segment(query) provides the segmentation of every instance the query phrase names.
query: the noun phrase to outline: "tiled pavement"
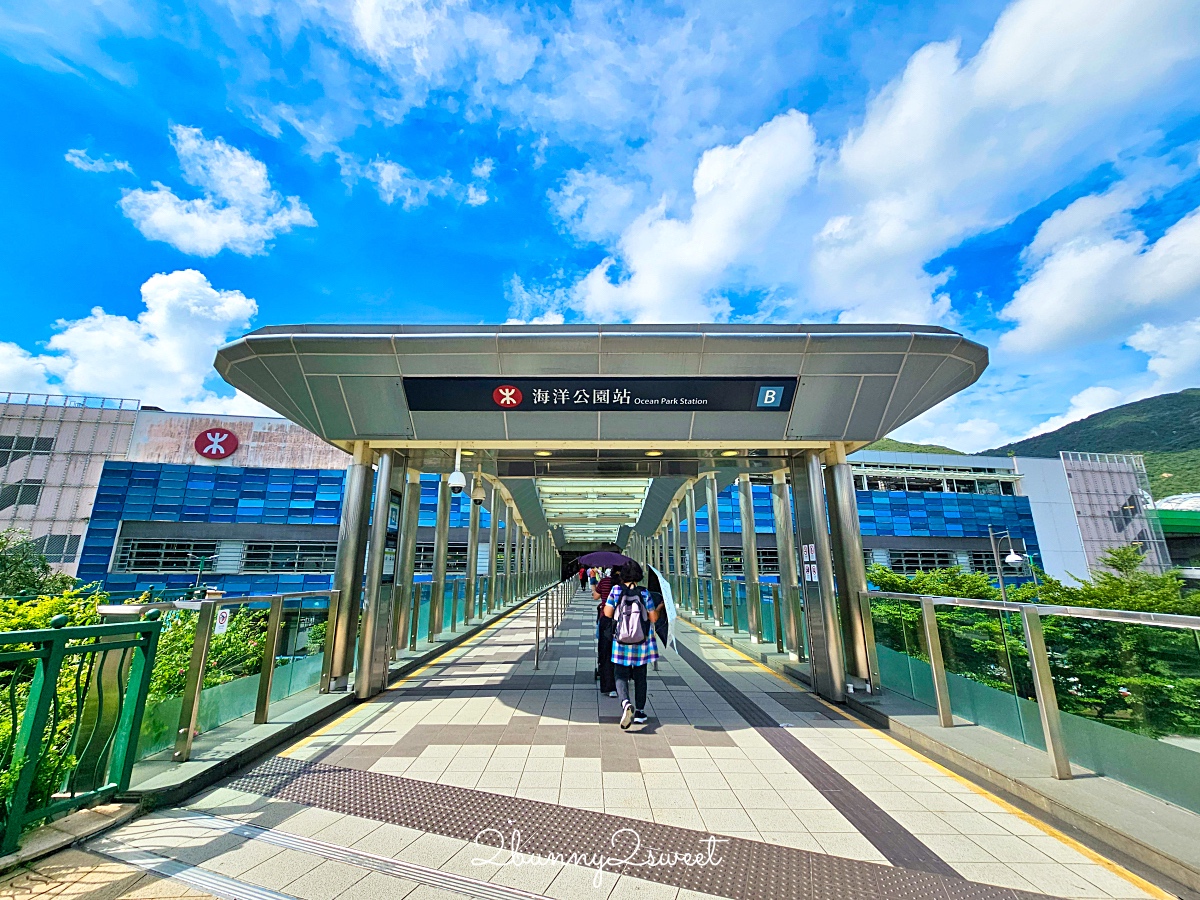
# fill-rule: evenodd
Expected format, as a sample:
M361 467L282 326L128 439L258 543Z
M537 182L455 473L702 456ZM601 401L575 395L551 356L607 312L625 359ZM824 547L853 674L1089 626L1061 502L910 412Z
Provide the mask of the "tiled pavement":
M617 700L599 696L594 680L593 604L580 595L534 672L531 612L518 614L263 765L179 810L148 816L113 833L117 841L291 896L307 898L490 896L480 885L512 885L534 894L566 898L673 897L1015 897L1022 890L1066 897L1169 897L871 729L849 719L689 626L681 626L679 655L669 650L650 679L650 724L623 732L616 726ZM716 866L621 866L609 837L621 827L659 848L701 855L706 837L719 835ZM507 848L517 830L530 857L500 853L509 865L482 864L503 832ZM608 871L544 859L573 853L610 854ZM231 819L269 829L249 835L228 832ZM324 843L292 845L278 835L302 835ZM401 871L378 861L392 859L411 867Z

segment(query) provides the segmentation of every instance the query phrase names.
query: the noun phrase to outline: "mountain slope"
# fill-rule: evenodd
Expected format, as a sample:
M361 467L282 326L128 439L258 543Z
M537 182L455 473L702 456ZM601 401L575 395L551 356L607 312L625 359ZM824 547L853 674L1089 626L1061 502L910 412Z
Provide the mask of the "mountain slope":
M1101 453L1140 453L1144 456L1153 496L1158 498L1181 493L1200 492L1200 389L1188 389L1176 393L1165 394L1106 410L1047 433L985 451L985 455L1006 455L1010 453L1021 456L1053 457L1064 450Z
M1200 449L1200 389L1188 389L1176 393L1160 395L1109 409L1069 424L1053 431L984 452L990 455L1005 455L1010 452L1024 456L1053 457L1063 450L1112 453L1131 452L1174 452Z
M895 440L890 438L882 438L863 448L865 450L887 452L932 453L940 454L963 455L962 451L940 445L913 443Z

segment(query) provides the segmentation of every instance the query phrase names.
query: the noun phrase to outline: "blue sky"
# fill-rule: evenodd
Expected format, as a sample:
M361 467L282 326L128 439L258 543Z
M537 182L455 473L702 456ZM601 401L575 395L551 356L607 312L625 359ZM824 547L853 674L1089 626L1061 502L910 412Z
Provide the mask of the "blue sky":
M932 3L770 2L516 4L413 0L167 2L11 0L0 14L0 202L1 390L125 395L170 408L253 411L210 373L213 348L254 325L300 321L425 322L583 321L928 322L956 328L991 347L993 364L980 383L898 434L977 451L1135 398L1200 385L1200 9L1194 3L1061 0Z

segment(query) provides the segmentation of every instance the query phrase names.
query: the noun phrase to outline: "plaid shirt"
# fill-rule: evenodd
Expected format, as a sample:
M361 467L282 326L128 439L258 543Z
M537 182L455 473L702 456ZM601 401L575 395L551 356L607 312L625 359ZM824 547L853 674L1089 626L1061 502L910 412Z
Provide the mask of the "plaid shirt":
M622 644L613 638L612 661L614 665L638 666L659 660L655 633L652 624L648 623L646 640L639 644ZM618 584L613 586L606 602L606 613L609 607L613 608L615 613L616 604L622 593L622 586ZM643 599L648 611L655 608L653 597L648 595Z

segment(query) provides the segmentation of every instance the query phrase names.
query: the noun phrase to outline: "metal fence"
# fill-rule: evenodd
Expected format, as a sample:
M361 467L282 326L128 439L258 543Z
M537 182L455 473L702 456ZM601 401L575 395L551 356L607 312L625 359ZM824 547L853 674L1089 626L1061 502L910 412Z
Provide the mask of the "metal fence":
M954 727L955 715L1046 751L1053 778L1070 779L1072 762L1200 813L1200 617L1158 613L868 591L883 686L935 708L941 727Z
M3 836L0 853L13 853L24 830L35 823L106 799L128 788L161 627L160 611L150 609L143 620L122 623L67 627L67 616L55 616L50 628L0 633L0 688L4 694L6 712L0 719L0 790L3 797Z

